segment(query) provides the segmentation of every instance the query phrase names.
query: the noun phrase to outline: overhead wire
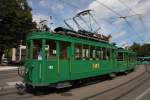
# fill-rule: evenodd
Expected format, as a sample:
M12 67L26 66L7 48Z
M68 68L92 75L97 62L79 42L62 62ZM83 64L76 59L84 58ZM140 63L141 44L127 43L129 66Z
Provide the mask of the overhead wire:
M137 13L127 5L126 4L126 3L121 0L118 0L119 2L127 8L130 13L131 10L132 13L136 15Z
M122 16L122 15L111 8L101 2L97 0L96 1L97 3L106 8L118 16L119 16L120 19ZM60 1L66 4L71 7L74 12L77 11L75 9L79 10L79 7L76 6L66 1L62 0L57 0ZM139 38L143 41L137 33L131 24L125 19L124 19L127 23L130 28L137 34ZM136 14L132 9L125 4L123 5L128 8L130 10L135 14ZM96 23L98 25L96 21L94 20L96 19L93 19ZM118 0L121 2L123 1ZM90 26L91 26L91 25L90 24ZM100 25L99 24L99 26L100 26Z
M138 34L134 28L127 19L124 19L127 23L129 27L133 30L139 39L143 42L143 40L139 34Z
M143 27L145 33L146 32L145 28L146 29L141 16L139 15L141 14L138 14L132 9L127 5L126 4L126 3L121 0L117 0L128 9L128 10L130 14L130 11L134 14L136 15L125 16L127 17L123 19L125 19L126 22L128 20L126 18L129 17L137 15L142 27ZM130 22L127 22L128 24L131 28L132 29L135 31L136 30L132 28L134 27L130 24L128 23ZM138 37L142 38L141 37L139 34L139 33L136 32L137 36L138 34ZM143 43L143 39L139 39L142 41Z
M122 15L111 8L101 2L97 0L96 0L99 4L106 8L118 16L120 17L118 18L122 18L126 21L128 22L126 23L130 26L128 27L132 27L130 28L133 29L135 32L135 29L131 26L133 25L130 25L131 24L125 19L124 19ZM133 42L135 41L130 40ZM129 38L131 38L130 36Z
M106 8L120 17L121 15L122 17L122 15L114 10L103 3L97 0L96 1L97 3Z
M64 0L57 0L59 1L63 3L64 3L72 8L72 9L76 14L76 10L74 9L80 10L78 6L77 8L77 6L70 3Z
M106 8L115 14L119 16L119 18L123 18L127 23L130 28L135 32L136 32L136 33L141 41L143 42L143 41L139 36L133 27L126 19L126 17L122 16L122 15L111 8L101 2L97 0L95 1L98 3L102 6Z

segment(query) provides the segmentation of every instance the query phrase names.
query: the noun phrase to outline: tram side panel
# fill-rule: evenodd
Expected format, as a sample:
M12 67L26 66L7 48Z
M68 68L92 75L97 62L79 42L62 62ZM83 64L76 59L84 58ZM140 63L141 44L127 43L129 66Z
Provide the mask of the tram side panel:
M109 59L105 56L107 56L107 54L103 55L99 55L101 56L100 58L96 58L97 56L95 58L89 57L91 56L87 53L86 52L86 51L90 52L92 51L90 51L88 46L86 47L84 48L86 49L81 49L81 53L82 51L81 55L78 55L78 51L79 51L80 54L80 49L79 47L81 46L77 46L77 49L76 47L71 50L77 50L77 51L74 52L74 57L72 61L71 62L70 70L71 72L71 80L80 79L91 77L102 75L109 74L113 72L112 59ZM102 48L97 48L97 50L102 50Z

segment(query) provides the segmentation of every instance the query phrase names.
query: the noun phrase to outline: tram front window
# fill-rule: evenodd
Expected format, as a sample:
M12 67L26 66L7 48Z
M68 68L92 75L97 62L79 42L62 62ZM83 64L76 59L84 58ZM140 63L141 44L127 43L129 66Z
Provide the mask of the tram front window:
M33 43L33 56L32 57L33 59L42 60L42 42L39 40L34 40Z

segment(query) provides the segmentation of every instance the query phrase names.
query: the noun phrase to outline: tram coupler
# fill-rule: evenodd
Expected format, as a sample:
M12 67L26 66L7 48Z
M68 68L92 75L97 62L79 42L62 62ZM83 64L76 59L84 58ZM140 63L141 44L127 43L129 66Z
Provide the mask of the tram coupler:
M25 88L26 88L24 84L22 83L16 83L16 89L18 90L18 94L19 94L23 95L25 92Z

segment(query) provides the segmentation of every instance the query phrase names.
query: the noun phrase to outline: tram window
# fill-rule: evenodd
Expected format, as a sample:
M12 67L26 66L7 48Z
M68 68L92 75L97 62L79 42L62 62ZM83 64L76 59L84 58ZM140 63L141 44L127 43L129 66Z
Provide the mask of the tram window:
M118 53L117 58L118 61L123 61L123 53Z
M42 60L42 41L38 40L34 40L33 43L33 54L32 58L35 59Z
M83 45L82 52L82 56L83 60L88 59L89 59L89 46L87 45Z
M106 48L102 48L102 54L103 60L106 60Z
M101 59L101 48L97 48L96 53L96 57L97 59Z
M46 50L46 57L47 61L49 59L56 59L56 42L51 40L47 40L46 43L45 52Z
M89 48L86 48L86 52L85 53L86 55L86 59L89 59Z
M66 42L60 42L60 56L59 54L60 59L67 59L67 47L70 45Z
M110 49L107 49L107 59L110 60Z
M96 52L95 47L91 46L90 49L90 57L91 59L95 59L96 55Z
M84 60L86 56L85 55L86 49L84 48L82 48L82 57Z
M75 44L75 59L81 59L82 57L82 45L80 44Z
M89 46L88 45L84 45L83 48L84 50L85 48L85 59L89 59Z

